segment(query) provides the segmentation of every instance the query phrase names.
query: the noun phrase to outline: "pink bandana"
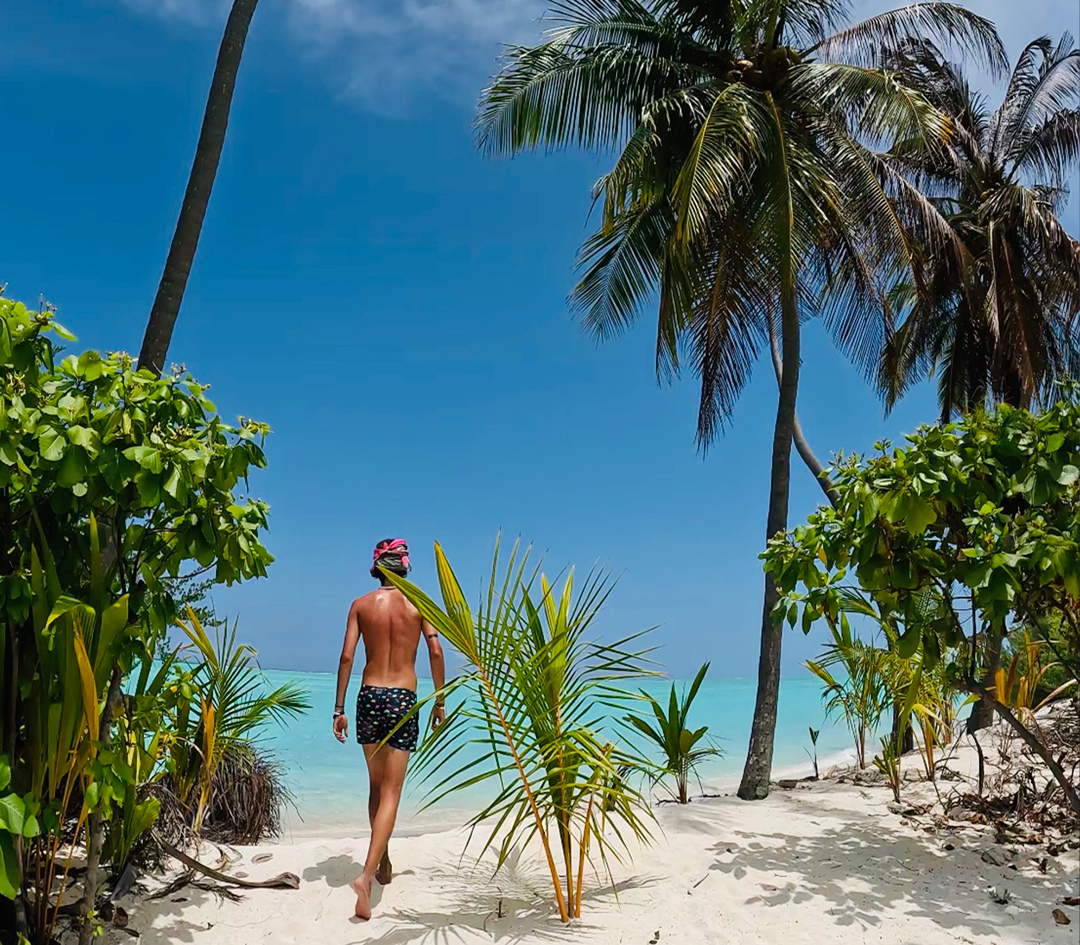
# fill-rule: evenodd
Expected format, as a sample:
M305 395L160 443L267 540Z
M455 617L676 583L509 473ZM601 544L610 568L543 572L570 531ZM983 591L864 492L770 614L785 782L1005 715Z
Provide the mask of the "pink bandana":
M390 554L395 554L399 556L402 564L406 571L411 569L408 546L405 540L401 538L397 538L387 542L380 542L375 548L373 554L373 568L383 556Z

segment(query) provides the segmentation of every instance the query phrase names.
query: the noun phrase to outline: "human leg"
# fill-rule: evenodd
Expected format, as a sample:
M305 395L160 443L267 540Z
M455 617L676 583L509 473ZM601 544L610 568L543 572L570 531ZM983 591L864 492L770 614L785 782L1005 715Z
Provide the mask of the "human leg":
M395 823L410 752L386 746L365 745L364 750L367 758L372 788L369 798L369 813L371 817L371 838L362 874L353 882L353 889L357 893L356 916L365 919L370 918L370 903L371 883L375 879L388 882L393 873L388 854L388 843ZM377 803L372 800L377 795Z

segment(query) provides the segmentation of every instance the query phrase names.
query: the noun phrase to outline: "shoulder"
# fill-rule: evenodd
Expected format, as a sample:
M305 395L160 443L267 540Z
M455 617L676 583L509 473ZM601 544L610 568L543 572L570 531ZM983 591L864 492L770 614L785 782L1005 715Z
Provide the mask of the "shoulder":
M368 608L371 604L376 592L372 591L353 600L350 606L350 613L358 613Z

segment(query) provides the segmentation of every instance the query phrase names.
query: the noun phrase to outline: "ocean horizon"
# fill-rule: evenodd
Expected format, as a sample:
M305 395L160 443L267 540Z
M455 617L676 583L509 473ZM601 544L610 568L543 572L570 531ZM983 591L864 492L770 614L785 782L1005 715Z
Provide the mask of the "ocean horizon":
M282 728L271 726L259 742L282 764L286 786L293 793L295 807L286 816L285 837L366 835L367 776L362 751L355 741L353 706L360 678L354 675L346 701L350 724L349 739L343 746L332 735L332 715L336 686L336 673L263 670L270 687L291 680L308 690L312 708ZM816 749L821 767L853 757L852 739L842 719L825 719L820 682L809 674L785 677L781 680L773 767L775 775L805 776L813 773L809 728L821 729ZM732 792L743 768L756 696L756 678L739 677L726 679L708 678L703 683L689 715L690 728L708 726L709 738L724 754L701 765L699 774L706 793ZM396 834L403 835L459 826L482 807L485 788L454 796L426 809L425 785L417 779L407 779ZM626 686L628 691L644 690L665 703L672 681L680 691L688 687L689 681L651 678ZM420 698L432 693L431 679L419 679ZM652 793L658 798L664 796L662 787ZM425 711L420 724L428 723Z

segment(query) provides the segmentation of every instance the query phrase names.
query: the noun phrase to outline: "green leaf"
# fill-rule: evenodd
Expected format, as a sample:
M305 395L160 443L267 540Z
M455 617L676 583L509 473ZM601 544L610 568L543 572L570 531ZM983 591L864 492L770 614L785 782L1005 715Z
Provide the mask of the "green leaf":
M153 473L160 474L163 469L163 459L160 451L154 447L143 445L139 445L124 450L123 456L136 462L145 469Z
M25 813L25 806L21 798L14 794L7 794L0 797L0 828L16 835L21 835L24 829Z
M11 770L9 761L7 755L0 755L0 790L4 790L10 784L11 778Z
M100 453L100 438L95 430L81 425L74 425L68 429L68 439L73 444L82 447L92 459Z
M909 533L914 536L921 535L932 524L937 520L937 513L931 504L924 499L913 497L908 502L905 524Z
M63 487L70 488L84 481L87 469L86 460L86 455L80 448L72 448L67 450L62 461L57 474L57 484Z
M6 832L0 831L0 896L13 900L18 893L21 882L16 853L12 836Z
M897 641L896 648L898 655L903 659L911 659L918 649L921 638L921 629L916 625L908 625L903 633Z
M59 461L63 457L68 445L66 438L55 430L49 429L39 438L39 446L42 458L51 462Z
M1057 479L1058 484L1065 486L1070 486L1076 483L1080 477L1080 468L1074 465L1066 464L1063 468Z

